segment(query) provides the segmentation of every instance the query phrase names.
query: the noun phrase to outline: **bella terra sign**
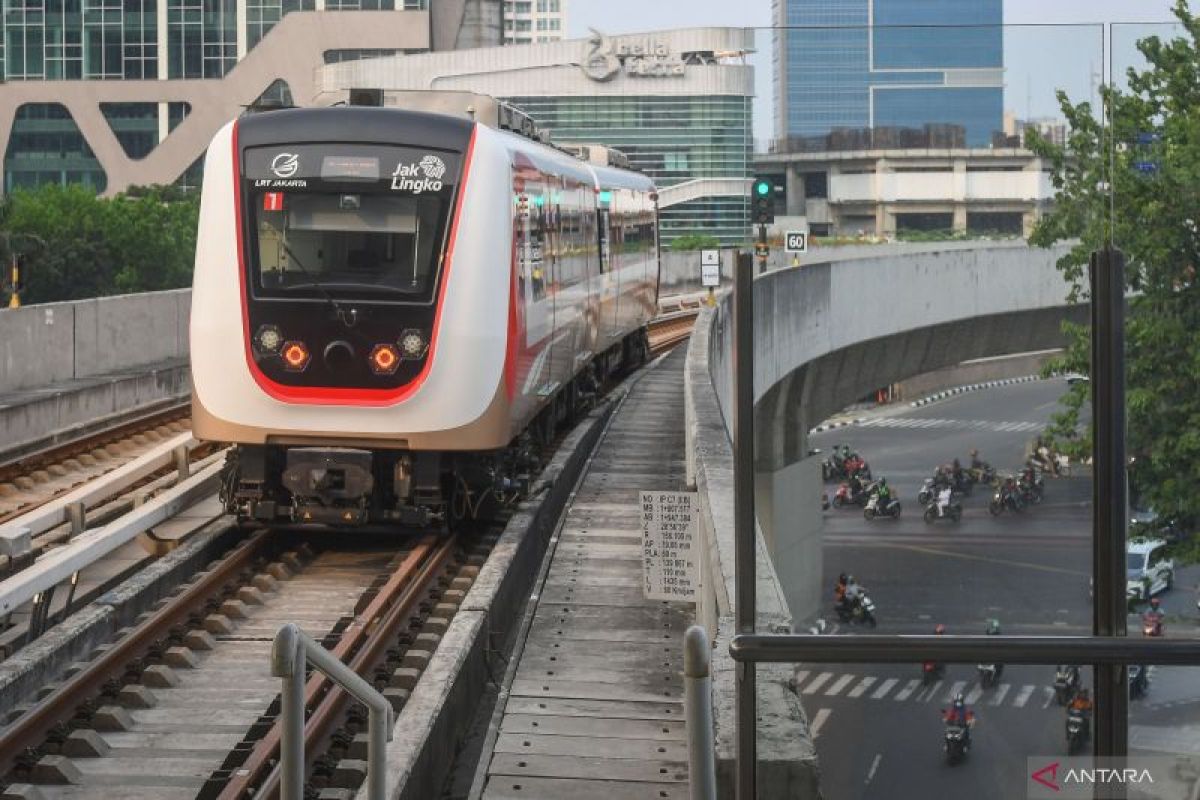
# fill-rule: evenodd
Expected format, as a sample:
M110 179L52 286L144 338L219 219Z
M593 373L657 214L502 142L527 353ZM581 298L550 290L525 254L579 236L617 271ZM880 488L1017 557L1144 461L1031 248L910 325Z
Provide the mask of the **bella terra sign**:
M622 71L630 77L660 78L681 77L685 75L686 63L678 56L672 54L668 46L660 40L649 38L626 38L616 42L611 38L591 28L592 34L588 41L588 47L580 66L585 75L593 81L608 81Z

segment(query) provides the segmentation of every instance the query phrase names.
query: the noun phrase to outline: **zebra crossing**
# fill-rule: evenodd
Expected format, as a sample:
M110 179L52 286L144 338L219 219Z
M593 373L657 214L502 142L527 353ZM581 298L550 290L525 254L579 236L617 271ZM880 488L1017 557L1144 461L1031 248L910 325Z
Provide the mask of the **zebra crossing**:
M1042 430L1046 423L1022 421L969 420L940 418L924 418L900 416L886 416L866 419L858 422L859 427L919 429L985 430L999 432L1030 432Z
M987 690L976 680L938 680L928 685L920 678L882 678L878 676L815 670L796 670L791 682L796 693L805 701L842 697L853 699L865 698L871 701L890 701L895 703L948 704L961 692L969 706L1024 708L1028 706L1049 707L1054 701L1054 686L1027 683L1001 682Z

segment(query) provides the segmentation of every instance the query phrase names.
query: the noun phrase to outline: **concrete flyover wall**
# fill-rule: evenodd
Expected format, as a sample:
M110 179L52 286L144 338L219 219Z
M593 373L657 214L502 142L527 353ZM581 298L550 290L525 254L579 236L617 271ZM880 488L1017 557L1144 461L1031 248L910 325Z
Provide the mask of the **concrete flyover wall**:
M188 357L188 323L191 293L190 288L168 291L115 296L0 310L0 396L24 389L41 389L54 384L116 372L126 371Z
M810 428L871 390L973 359L1062 347L1061 322L1068 318L1080 319L1087 309L1066 307L1067 288L1054 264L1064 251L1030 248L1021 242L957 244L939 249L881 245L873 256L771 271L755 279L755 451L757 516L794 620L810 620L820 614L822 565L819 457L808 457L807 433ZM709 355L711 375L727 430L731 430L731 302L726 296L713 319Z
M775 468L802 460L804 435L812 425L874 388L973 359L1059 347L1063 343L1058 325L1072 313L1066 307L1067 288L1054 264L1064 250L1034 248L1015 242L909 252L889 247L877 257L849 259L769 272L755 280L755 392L758 427L757 458ZM731 303L727 296L720 305L712 349L713 378L722 409L729 408L732 329L727 323Z
M140 409L189 396L190 386L187 363L190 289L99 298L0 310L0 455L14 456Z
M734 631L734 582L733 451L710 375L709 356L713 309L703 308L689 343L685 373L685 419L687 482L700 496L700 588L696 619L706 627L713 644L713 692L719 798L734 797L735 737L735 665L727 650ZM763 665L758 668L759 766L759 796L814 800L819 797L818 769L815 749L799 699L788 683L790 668L786 665ZM756 583L757 629L761 631L791 631L791 618L784 592L761 531L757 531Z

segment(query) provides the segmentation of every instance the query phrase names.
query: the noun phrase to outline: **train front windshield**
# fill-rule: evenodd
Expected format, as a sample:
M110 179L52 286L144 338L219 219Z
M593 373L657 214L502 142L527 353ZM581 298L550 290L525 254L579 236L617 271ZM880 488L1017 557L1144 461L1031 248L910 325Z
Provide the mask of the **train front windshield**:
M257 284L265 293L281 296L313 289L344 292L364 291L416 296L426 294L435 273L439 226L444 204L438 197L421 198L352 193L324 193L316 194L291 194L279 202L269 196L256 208L257 250Z
M429 302L433 297L461 161L460 154L403 147L359 145L295 145L288 147L259 147L246 150L246 196L250 239L247 254L253 295L264 300L324 300L330 297L388 302Z

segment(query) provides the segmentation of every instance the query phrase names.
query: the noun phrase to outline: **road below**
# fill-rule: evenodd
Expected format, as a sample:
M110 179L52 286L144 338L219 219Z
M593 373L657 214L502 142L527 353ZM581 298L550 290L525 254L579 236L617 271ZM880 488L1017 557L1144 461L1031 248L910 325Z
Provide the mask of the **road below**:
M971 447L1003 473L1019 467L1030 440L1047 424L1067 386L1060 380L1047 380L967 393L927 406L890 408L860 424L813 435L810 443L826 452L843 442L865 455L876 477L885 476L904 506L900 520L865 520L859 508L826 511L823 569L832 613L832 588L840 571L855 575L876 602L880 633L930 633L939 622L951 633L983 633L988 618L999 619L1005 634L1088 634L1091 630L1091 474L1046 479L1046 502L1018 514L989 515L989 491L982 487L963 500L963 521L926 524L915 496L935 467L959 457L966 464ZM938 683L923 687L919 665L800 665L793 677L817 740L825 795L830 798L1025 797L1026 758L1065 754L1064 711L1053 699L1054 665L1008 667L995 688L981 689L974 665L952 665ZM1200 670L1156 667L1148 697L1133 704L1131 744L1148 752L1200 753ZM941 712L960 691L977 714L972 751L963 764L947 767L941 748ZM1195 585L1196 570L1186 570L1164 600L1172 614L1171 635L1196 635L1194 595L1181 589ZM860 629L834 624L835 634L852 635Z

